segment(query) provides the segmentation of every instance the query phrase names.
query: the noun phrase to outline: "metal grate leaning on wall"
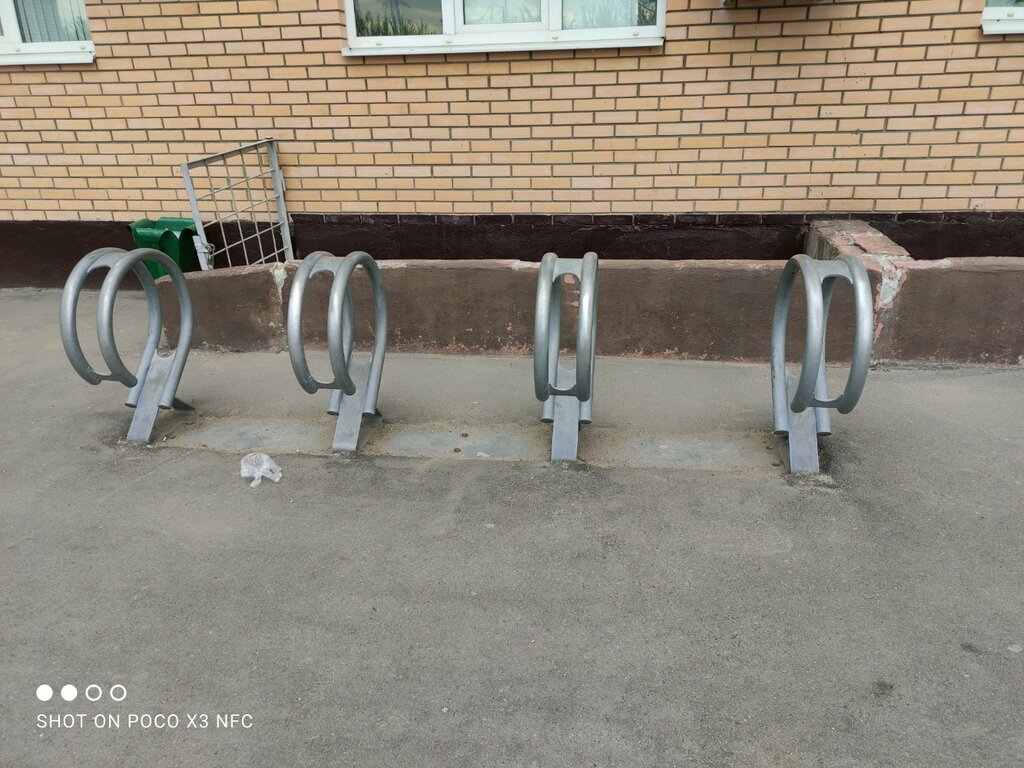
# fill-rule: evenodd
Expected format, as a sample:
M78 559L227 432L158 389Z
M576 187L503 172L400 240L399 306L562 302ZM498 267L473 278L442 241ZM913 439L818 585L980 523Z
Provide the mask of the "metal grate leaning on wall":
M284 196L284 182L274 138L260 141L182 164L181 169L196 228L196 249L202 270L293 260L290 231Z

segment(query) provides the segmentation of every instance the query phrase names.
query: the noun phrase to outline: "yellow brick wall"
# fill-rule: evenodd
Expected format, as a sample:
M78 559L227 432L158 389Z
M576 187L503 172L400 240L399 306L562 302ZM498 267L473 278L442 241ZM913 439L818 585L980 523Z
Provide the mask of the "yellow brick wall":
M669 0L667 40L663 49L345 58L343 0L228 0L213 2L86 2L98 55L94 65L0 67L0 219L129 219L142 214L180 214L188 210L177 166L185 159L268 136L279 138L292 212L545 213L896 211L1021 208L1024 191L1024 38L982 36L979 25L984 0L738 1L738 7L722 8L722 0Z

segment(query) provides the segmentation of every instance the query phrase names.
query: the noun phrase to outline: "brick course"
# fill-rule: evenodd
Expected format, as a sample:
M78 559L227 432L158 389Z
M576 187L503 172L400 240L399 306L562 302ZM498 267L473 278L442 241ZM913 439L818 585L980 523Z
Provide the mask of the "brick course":
M183 214L188 210L177 168L182 160L272 135L280 140L291 211L442 214L930 211L1020 209L1024 190L1024 56L1020 39L981 35L982 0L878 0L828 3L737 0L728 8L719 0L669 0L665 47L645 49L343 58L344 16L341 0L235 0L220 2L85 2L98 55L93 65L0 67L0 219L130 219L137 215Z

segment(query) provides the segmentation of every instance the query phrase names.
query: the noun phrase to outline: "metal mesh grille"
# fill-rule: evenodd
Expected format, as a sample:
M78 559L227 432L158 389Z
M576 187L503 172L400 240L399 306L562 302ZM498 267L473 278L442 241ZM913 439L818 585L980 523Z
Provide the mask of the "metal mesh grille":
M231 150L191 161L182 165L182 172L188 194L197 231L197 251L203 269L293 260L290 233L284 199L284 184L274 139L267 139Z

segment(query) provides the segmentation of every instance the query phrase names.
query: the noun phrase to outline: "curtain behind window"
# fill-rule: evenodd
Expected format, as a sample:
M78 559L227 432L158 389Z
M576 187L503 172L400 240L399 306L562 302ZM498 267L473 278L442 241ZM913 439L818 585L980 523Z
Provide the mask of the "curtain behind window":
M563 0L562 6L563 20L563 26L567 29L601 28L631 26L636 24L637 3L633 0Z
M50 42L88 40L90 36L83 6L81 0L14 0L15 7L23 42Z

